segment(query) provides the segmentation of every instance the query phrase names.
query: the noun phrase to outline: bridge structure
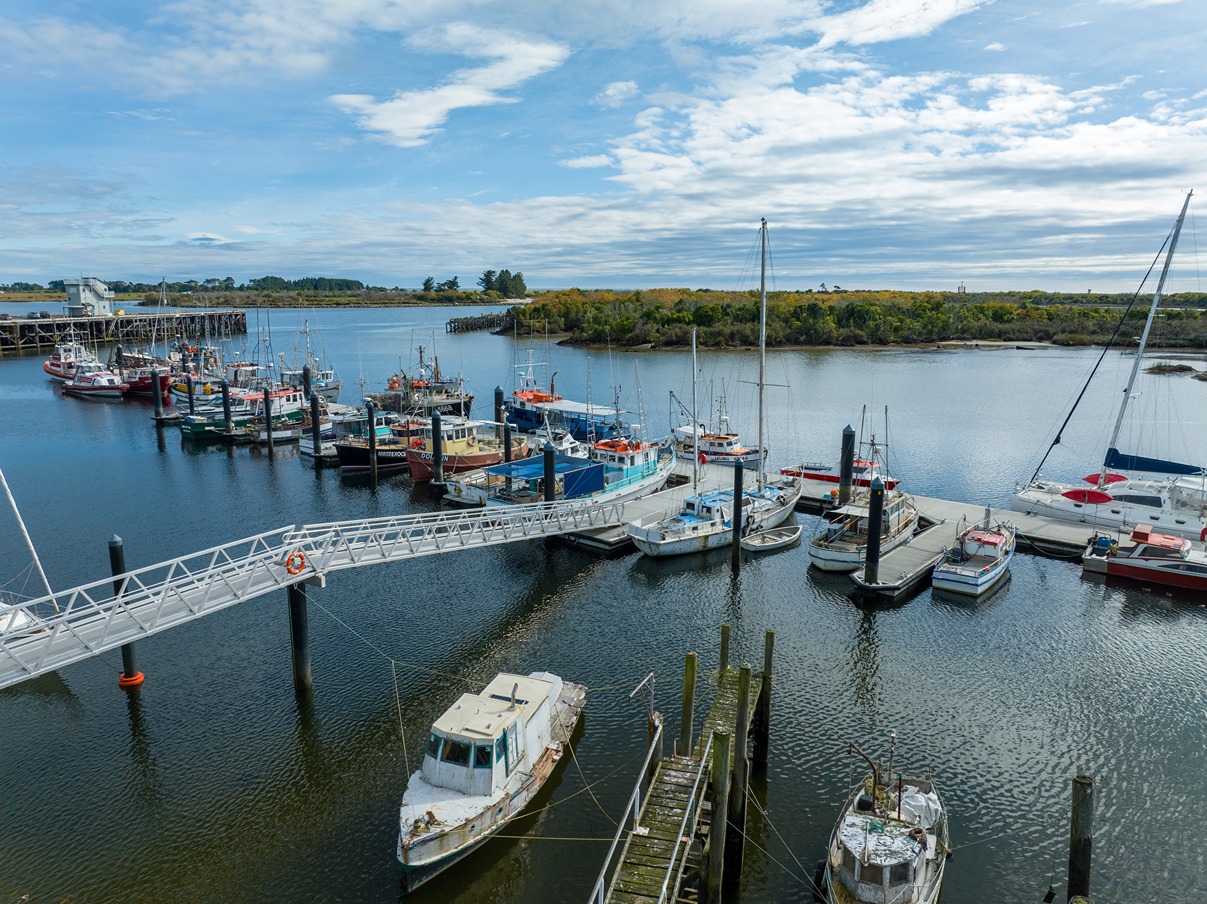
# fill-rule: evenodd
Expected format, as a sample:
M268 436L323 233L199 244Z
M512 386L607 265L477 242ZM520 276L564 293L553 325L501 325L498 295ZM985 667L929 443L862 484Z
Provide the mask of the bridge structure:
M298 602L304 627L304 584L324 586L329 572L548 537L625 523L624 502L560 501L462 512L443 512L283 527L132 571L117 567L111 577L28 601L4 601L0 606L0 688L8 687L117 648L130 652L134 642L221 610L284 589L289 591L294 632L295 682L299 679ZM307 648L303 683L309 685L309 669Z

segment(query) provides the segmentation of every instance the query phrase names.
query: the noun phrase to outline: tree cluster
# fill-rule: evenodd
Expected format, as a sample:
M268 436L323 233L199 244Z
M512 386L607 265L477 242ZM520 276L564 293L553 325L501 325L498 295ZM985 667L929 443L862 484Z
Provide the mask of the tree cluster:
M1014 293L951 293L842 290L841 295L812 293L773 293L768 296L767 345L837 346L923 344L947 341L1049 341L1070 346L1104 342L1112 334L1127 303L1129 296L1081 296L1034 292ZM573 289L540 295L529 305L510 309L507 332L568 332L571 342L594 344L681 346L689 344L693 327L702 346L727 347L757 345L759 330L758 293L663 289L627 293ZM1185 293L1167 298L1158 341L1172 347L1207 348L1207 293ZM1120 336L1124 344L1132 341L1148 312L1141 304L1130 311Z
M518 271L513 274L510 270L505 269L498 271L488 269L479 277L478 282L484 293L504 298L525 298L528 291L522 273Z

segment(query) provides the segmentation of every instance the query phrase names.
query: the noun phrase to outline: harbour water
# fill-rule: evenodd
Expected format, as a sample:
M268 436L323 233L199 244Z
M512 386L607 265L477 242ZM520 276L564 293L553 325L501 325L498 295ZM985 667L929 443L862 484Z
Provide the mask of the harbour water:
M422 902L582 902L588 896L644 751L645 711L627 692L653 670L656 703L676 735L684 652L699 652L702 676L716 666L721 622L733 624L732 661L761 664L764 628L776 630L771 767L756 787L741 902L802 901L847 789L861 775L847 742L880 751L895 728L898 762L933 767L949 808L955 855L946 869L944 904L1038 901L1066 871L1070 778L1082 767L1097 777L1093 888L1095 904L1199 901L1207 885L1198 793L1207 785L1207 611L1203 600L1082 579L1079 563L1017 555L1008 584L977 604L926 591L896 606L865 607L853 600L848 579L809 572L805 546L749 560L735 578L727 551L660 562L629 554L606 558L557 543L524 543L336 574L309 598L315 695L299 706L292 687L286 598L262 598L139 643L139 667L148 677L136 698L118 690L116 651L0 693L0 901L59 902L379 902L399 900L398 801L432 722L460 692L480 687L498 671L547 669L589 686L583 735L538 812L410 898ZM289 524L432 510L431 494L399 475L378 485L307 467L294 448L190 447L171 427L157 435L148 404L65 399L33 358L0 360L0 461L56 590L108 575L107 540L120 534L131 569ZM865 429L890 442L894 474L917 493L1006 507L1015 482L1027 479L1089 370L1094 351L974 349L770 351L769 444L774 465L837 457L840 429L870 407ZM251 313L251 328L273 326L275 350L288 353L304 317L319 331L353 402L360 374L376 389L424 344L446 371L463 370L486 417L495 384L510 387L512 361L548 360L566 397L610 403L613 385L649 435L667 432L667 389L690 399L688 352L623 353L550 347L545 341L442 333L453 308ZM1071 479L1096 471L1130 359L1112 356L1045 473ZM1202 451L1207 439L1207 385L1181 375L1150 384L1137 407L1174 447ZM725 394L732 425L753 441L755 351L702 352L701 396ZM0 514L0 580L10 581L29 565L11 517Z

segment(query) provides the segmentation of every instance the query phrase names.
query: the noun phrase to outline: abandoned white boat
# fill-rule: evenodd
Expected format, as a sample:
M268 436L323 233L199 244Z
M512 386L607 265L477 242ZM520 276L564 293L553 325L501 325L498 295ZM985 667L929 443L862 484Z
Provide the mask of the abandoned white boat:
M585 699L586 688L544 671L525 676L500 672L480 694L465 694L432 725L422 767L411 776L402 800L397 855L403 867L405 889L409 892L462 858L507 824L527 806L555 769L577 724Z
M757 530L741 538L740 542L743 549L753 552L762 552L785 548L798 542L802 533L802 527L798 524L792 524L767 529Z
M891 752L888 764L874 763L853 743L849 749L866 759L872 771L849 794L831 838L826 860L819 864L814 884L828 904L935 904L939 900L944 867L950 848L947 818L931 776L894 770Z

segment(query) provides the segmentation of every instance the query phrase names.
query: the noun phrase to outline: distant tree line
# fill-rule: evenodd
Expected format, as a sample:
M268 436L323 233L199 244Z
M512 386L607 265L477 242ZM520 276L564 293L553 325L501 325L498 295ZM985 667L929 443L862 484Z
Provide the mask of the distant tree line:
M949 341L1048 341L1069 346L1103 343L1114 329L1130 295L1083 295L1035 292L958 293L842 290L829 293L776 292L768 295L767 340L769 345L839 346L921 344ZM708 290L662 289L632 292L570 290L540 294L528 305L510 308L506 333L566 333L575 344L682 346L689 344L693 326L701 346L729 347L758 345L759 311L757 292L724 292ZM1207 348L1207 293L1183 293L1166 297L1154 344L1175 347ZM1133 308L1118 341L1132 345L1147 314L1146 302Z

